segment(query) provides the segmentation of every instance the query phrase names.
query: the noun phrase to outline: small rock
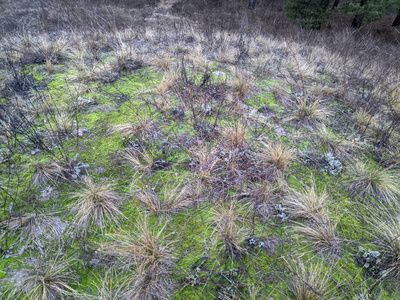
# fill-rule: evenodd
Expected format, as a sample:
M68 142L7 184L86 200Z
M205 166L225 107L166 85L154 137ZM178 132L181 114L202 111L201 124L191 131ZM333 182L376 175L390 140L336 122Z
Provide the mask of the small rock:
M54 195L54 191L53 187L49 186L47 187L43 190L40 193L41 197L40 198L41 201L47 201Z
M77 99L78 103L82 106L86 106L91 105L96 103L96 101L92 98L88 98L78 97Z
M30 154L32 155L36 155L37 153L41 152L41 150L37 148L32 150L31 150Z
M212 72L212 74L218 77L221 77L225 75L225 73L221 71L216 71Z
M73 135L76 136L82 136L86 133L89 133L90 131L86 129L82 128L78 128L80 129L74 131Z

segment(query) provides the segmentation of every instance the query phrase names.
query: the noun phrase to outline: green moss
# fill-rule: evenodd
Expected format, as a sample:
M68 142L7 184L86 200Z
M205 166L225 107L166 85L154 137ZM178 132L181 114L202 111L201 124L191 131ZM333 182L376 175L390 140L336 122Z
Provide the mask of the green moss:
M203 187L199 202L192 207L164 215L153 215L140 203L131 190L154 188L162 200L163 189L180 185L190 185L196 177L189 168L193 159L190 147L196 146L197 129L193 123L192 111L188 111L180 118L175 117L174 110L180 102L172 90L167 96L171 107L165 112L160 112L151 104L155 97L153 90L162 79L164 74L145 67L130 73L123 72L115 82L106 84L99 81L86 83L91 89L83 92L82 97L94 99L95 103L91 103L76 110L72 109L78 94L76 90L80 82L79 74L71 61L64 65L57 65L53 74L47 74L44 65L30 65L23 71L33 76L37 84L48 86L43 92L50 100L56 112L70 114L86 132L77 138L72 135L63 139L61 149L47 139L57 157L63 152L71 159L79 155L77 160L90 165L86 174L81 174L77 181L62 181L55 186L56 196L45 202L36 201L44 187L35 187L31 185L33 171L29 166L29 147L19 146L11 161L0 166L0 183L15 194L17 207L24 206L20 213L40 212L57 214L64 222L71 222L74 216L69 213L69 208L76 200L71 193L79 190L83 175L90 175L95 182L112 181L115 189L123 199L120 208L125 217L120 228L110 224L102 228L94 226L81 235L66 239L65 257L79 257L72 267L78 270L79 283L74 286L81 292L96 293L92 276L104 276L104 269L87 267L86 261L100 245L115 242L115 237L122 232L131 232L136 226L140 216L146 214L152 229L156 232L165 225L165 238L171 242L176 265L171 271L177 286L173 299L215 299L222 289L231 289L237 283L240 292L231 290L237 296L247 300L248 287L263 284L259 299L282 298L287 292L286 282L289 278L286 258L300 255L305 260L325 261L326 272L332 271L332 276L341 287L351 290L350 284L368 288L373 282L365 279L361 268L355 265L352 255L356 253L358 245L371 246L370 226L367 212L346 188L347 173L336 176L326 174L323 170L304 164L300 158L292 162L285 178L290 188L297 189L310 185L313 176L319 193L326 189L330 196L327 206L330 219L337 223L337 235L341 240L343 255L334 261L316 252L303 236L294 233L291 222L281 222L274 211L268 220L260 219L251 209L257 197L241 198L243 191L250 191L254 186L271 185L276 178L240 178L247 173L242 173L236 178L221 178L228 181L232 179L232 186L227 189ZM261 135L270 142L279 141L288 147L304 152L311 150L322 156L328 149L314 140L310 129L291 122L281 122L285 110L275 98L271 88L278 86L291 94L291 88L278 79L260 76L252 84L252 93L243 101L262 116L273 115L268 121L272 126L261 134L251 120L247 125L246 139L249 153L254 153L253 160L257 163L260 144L257 138ZM221 238L216 234L213 222L215 204L212 193L221 193L220 197L224 199L239 199L238 207L243 208L240 213L240 226L252 237L259 241L271 238L280 241L273 254L256 247L252 248L243 243L246 253L233 259L224 251ZM144 120L154 120L161 137L142 140L141 146L158 161L165 160L165 164L146 173L137 172L121 158L129 139L110 131L115 124L129 123L136 124ZM224 110L219 117L198 114L206 124L217 124L215 138L206 143L211 147L220 147L224 144L222 128L236 124L239 117L235 112ZM32 256L35 252L28 250L20 257L4 257L0 263L0 280L19 267L19 260ZM231 72L226 70L226 65L213 62L210 70L225 72L221 77L214 72L207 82L210 86L223 85L233 79ZM53 125L50 113L42 111L36 120L36 128L42 131ZM187 75L198 87L203 81L205 70L187 67ZM347 126L346 116L342 115L349 108L335 101L330 104L336 113L335 118ZM375 167L379 167L373 153L357 154L358 159L365 160ZM390 285L382 287L382 299L397 299L390 291ZM38 153L34 159L40 161L46 161L54 157L48 153ZM8 241L18 250L25 244L14 237ZM285 135L279 135L274 132L274 125L285 128ZM112 59L109 54L104 54L102 62L95 63L101 66ZM20 132L16 137L28 145L30 141ZM0 212L1 222L9 216L6 208ZM226 275L233 270L237 273L228 280ZM328 130L334 134L341 135L328 126ZM219 176L223 173L215 170L213 176ZM385 158L391 158L391 154L386 154ZM0 103L8 100L0 98ZM221 160L216 168L220 168Z
M265 92L261 94L252 95L249 100L245 100L245 103L250 106L256 109L260 112L262 112L266 110L279 111L283 110L283 107L282 107L276 103L278 102L276 102L273 94L269 92Z
M16 260L15 258L8 258L4 256L2 256L0 262L0 279L1 279L5 278L14 264L15 264Z

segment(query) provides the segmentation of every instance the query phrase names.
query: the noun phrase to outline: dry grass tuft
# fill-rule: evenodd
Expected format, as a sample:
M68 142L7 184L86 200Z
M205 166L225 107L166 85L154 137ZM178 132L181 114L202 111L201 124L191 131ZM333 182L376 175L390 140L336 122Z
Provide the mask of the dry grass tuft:
M232 85L236 93L241 97L245 97L250 93L251 87L251 82L249 76L248 76L241 72L238 72L233 80Z
M356 148L357 144L354 142L344 139L339 138L339 137L327 128L324 124L320 124L318 127L316 132L318 140L320 141L320 143L326 147L335 154L338 155L345 155L352 149Z
M393 205L398 206L398 198L400 195L400 185L399 174L395 170L387 169L382 169L377 166L371 166L359 161L357 161L349 167L349 177L348 181L349 189L356 193L362 197L374 197L379 201L383 201Z
M216 61L223 63L234 64L236 63L236 59L237 55L236 51L232 47L226 46L222 46L224 47L221 47L217 50L213 54Z
M292 193L283 199L283 204L287 207L287 211L294 217L300 218L304 218L318 222L322 220L327 220L328 218L326 207L329 196L325 191L319 194L317 193L314 179L312 177L311 181L311 185L302 189L299 191L293 190Z
M136 193L135 195L139 202L140 202L146 205L151 212L155 214L161 214L163 210L163 202L154 191L147 190L143 190Z
M12 296L23 299L48 300L64 299L72 297L75 293L75 290L69 284L75 276L69 269L69 267L71 260L62 261L57 257L54 259L48 259L44 257L31 262L28 268L18 271L10 281L15 281L16 287L12 292Z
M235 122L234 125L230 126L226 125L227 126L222 127L221 132L223 137L223 141L225 145L226 143L227 148L232 150L237 149L242 149L246 142L246 138L247 126L242 122Z
M158 231L151 230L147 218L137 223L136 230L132 233L119 237L118 241L115 245L107 246L106 251L111 254L123 258L126 262L128 268L132 265L136 266L134 278L130 285L130 289L127 293L127 299L149 300L156 299L169 299L173 286L170 276L170 269L174 264L174 257L172 251L172 243L168 241L163 237L166 224Z
M35 185L43 185L49 182L55 184L59 180L65 179L65 168L60 165L56 162L46 162L36 161L32 161L27 165L35 170L32 177L32 183Z
M324 269L322 263L305 263L299 259L294 261L288 262L288 267L291 273L291 277L287 283L287 286L291 293L287 296L291 299L302 300L319 300L338 299L330 295L331 293L331 288L329 280L330 276L330 271Z
M246 237L245 231L237 224L239 220L239 213L235 203L231 201L231 204L228 208L222 205L218 207L214 210L213 215L212 221L215 226L214 232L217 232L223 243L224 250L228 253L231 258L239 256L246 251L242 246L242 245Z
M193 159L195 167L193 171L199 172L200 180L206 182L211 182L214 178L214 174L217 168L220 159L218 156L218 150L213 148L210 149L206 147L202 147L193 151Z
M353 115L353 119L355 123L355 127L362 132L364 132L372 125L374 125L375 121L374 117L366 110L363 108L359 108Z
M334 257L338 257L341 253L340 242L339 238L336 235L336 224L327 218L326 220L321 220L317 222L310 222L306 224L299 225L295 227L295 230L305 235L307 241L311 243L319 252L330 255Z
M70 39L66 34L60 34L55 38L48 35L40 35L24 34L8 38L6 47L13 52L13 59L20 59L24 64L41 63L48 61L55 63L68 56Z
M119 34L118 33L115 42L110 44L114 51L113 52L115 59L112 63L116 68L115 68L117 72L134 70L141 68L143 64L141 56L137 52L134 47L133 43L130 41L125 41L125 37Z
M125 137L131 137L135 135L137 131L136 125L132 123L125 123L121 124L116 124L114 125L112 130L111 131L112 134L117 133L118 133Z
M55 69L53 62L49 59L46 59L45 63L46 71L50 74L54 73Z
M113 185L109 183L94 183L90 177L88 177L83 187L80 191L73 194L73 196L78 200L70 206L72 212L76 223L81 226L86 226L94 224L102 227L105 220L114 224L119 225L122 214L117 207L120 200L120 198L113 189Z
M73 121L71 117L69 115L62 113L63 114L59 114L54 117L53 124L50 124L49 129L50 134L53 135L64 136L68 136L71 132L73 128Z
M136 196L139 201L147 206L153 214L159 215L164 214L174 213L186 207L188 207L192 204L192 200L190 196L190 189L186 186L182 186L181 184L173 187L165 185L163 189L163 196L161 199L154 191L146 190L137 192Z
M100 81L104 83L111 83L115 81L120 75L120 71L121 66L119 66L119 63L116 58L115 60L111 60L104 63L100 65L91 64L84 61L79 62L79 65L77 66L78 72L76 76L79 81L85 82Z
M262 160L266 162L270 166L272 166L278 170L282 172L286 172L290 164L295 158L295 154L294 150L286 147L279 142L268 145L264 143L261 143L265 146L265 150L260 155Z
M0 237L7 234L17 235L19 240L24 242L29 245L32 244L41 248L43 247L43 239L61 239L66 226L61 220L57 217L48 216L43 214L30 214L17 217L10 218L10 219L0 223L0 228L4 229L3 234L4 235L0 234Z
M163 194L164 210L167 212L175 212L182 208L189 207L192 203L192 201L189 187L182 184L178 184L174 188L165 184Z
M87 84L78 82L72 84L73 86L73 90L72 95L77 98L81 98L76 100L78 103L76 106L79 108L80 107L82 107L82 104L79 105L79 102L84 100L85 99L80 97L87 93L91 93L95 91L95 89L91 86Z
M155 55L151 57L148 62L155 70L159 71L166 72L171 70L173 65L172 64L172 57L168 54L158 54L160 55Z
M125 160L131 165L136 173L141 172L144 174L149 174L151 173L155 163L154 158L150 153L130 148L132 149L127 149L124 156Z
M315 125L321 123L326 122L328 117L331 115L331 111L325 107L321 101L304 97L302 97L296 101L293 114L285 119L285 121L289 121L296 120L304 123L308 125Z
M121 279L121 273L116 270L112 268L105 272L104 276L97 276L94 278L93 285L96 291L96 296L92 298L88 297L89 299L108 300L116 300L125 299L126 290L128 289L128 280L124 278Z
M171 71L171 72L166 73L161 82L157 84L157 85L154 90L154 91L158 96L163 97L168 93L177 82L178 80L178 76L175 72Z
M379 220L375 221L374 228L374 243L380 247L380 260L381 258L380 267L381 271L380 276L384 279L393 279L398 280L400 277L400 215L386 215L383 221Z
M158 135L154 133L155 129L155 123L152 119L144 118L139 120L135 123L129 123L115 124L111 130L111 134L117 133L121 135L126 138L136 138L144 140L152 137Z

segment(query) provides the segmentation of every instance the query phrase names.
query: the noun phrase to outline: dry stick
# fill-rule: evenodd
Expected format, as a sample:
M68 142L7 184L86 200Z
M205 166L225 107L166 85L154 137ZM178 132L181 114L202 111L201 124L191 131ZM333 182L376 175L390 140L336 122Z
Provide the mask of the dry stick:
M368 294L369 296L378 285L379 284L382 282L383 278L379 278L371 287L368 291Z

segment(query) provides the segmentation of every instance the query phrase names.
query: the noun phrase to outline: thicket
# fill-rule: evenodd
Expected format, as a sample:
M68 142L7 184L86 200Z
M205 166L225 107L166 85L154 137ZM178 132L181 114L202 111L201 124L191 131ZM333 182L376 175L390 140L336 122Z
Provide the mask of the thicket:
M311 0L307 1L299 0L288 0L285 7L286 13L289 18L307 28L320 29L322 25L326 23L334 10L343 13L353 15L354 17L351 23L351 27L355 28L359 28L366 22L376 21L381 19L388 15L396 15L391 24L392 27L399 26L398 22L400 9L400 2L397 0L369 0L343 1L337 0L332 3L328 0Z

